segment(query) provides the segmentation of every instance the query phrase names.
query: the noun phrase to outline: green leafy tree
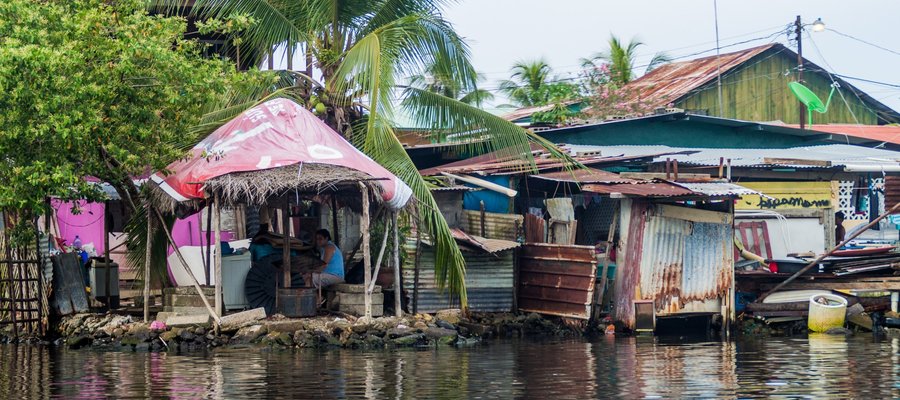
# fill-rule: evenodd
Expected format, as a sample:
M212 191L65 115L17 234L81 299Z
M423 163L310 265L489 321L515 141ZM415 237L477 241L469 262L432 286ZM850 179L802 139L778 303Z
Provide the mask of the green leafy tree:
M226 61L203 58L201 44L183 39L187 25L185 19L149 15L144 2L136 0L6 0L0 4L0 97L0 209L19 215L22 222L44 211L46 198L101 200L103 195L85 177L95 177L112 185L122 197L125 207L140 210L140 193L131 179L153 169L159 170L185 154L184 149L196 141L199 133L194 130L209 104L222 97L237 80L233 65ZM243 75L240 82L263 80L253 75Z
M410 77L410 86L422 89L454 99L466 104L478 107L482 107L486 101L490 101L494 99L494 95L489 91L476 86L468 89L464 89L462 84L454 79L453 71L441 71L441 65L432 64L426 67L424 73L415 74ZM482 81L482 75L477 75L477 81Z
M235 92L231 99L219 105L220 112L205 116L203 126L216 126L267 97L284 96L305 103L327 123L347 137L362 151L396 175L411 187L417 202L419 228L429 235L436 248L435 270L438 284L458 294L465 305L464 259L425 181L418 172L396 135L394 116L398 107L432 135L432 141L443 141L450 134L460 137L471 136L470 152L501 151L513 155L529 154L530 142L535 141L554 149L553 145L517 126L482 110L428 89L399 83L410 76L423 73L427 66L433 65L457 85L454 90L464 94L475 89L477 77L469 60L469 48L440 13L441 0L320 0L298 1L274 0L196 0L192 8L200 19L223 19L233 15L245 15L256 22L240 33L242 51L263 56L276 48L287 48L290 56L286 58L288 68L272 93L265 87ZM184 0L157 0L157 7L176 13L183 4ZM295 56L304 62L294 69Z

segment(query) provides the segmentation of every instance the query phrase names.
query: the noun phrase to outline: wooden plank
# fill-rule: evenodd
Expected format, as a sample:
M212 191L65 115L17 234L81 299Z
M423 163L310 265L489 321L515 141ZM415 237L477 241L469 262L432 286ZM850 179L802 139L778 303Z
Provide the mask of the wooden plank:
M560 259L581 262L596 262L594 255L594 249L590 246L562 245L546 244L528 243L522 247L521 258L530 258L546 260Z
M763 164L791 165L813 166L826 167L831 167L832 165L831 161L819 160L804 159L790 158L777 158L763 157Z
M655 206L658 215L664 217L684 220L694 222L722 224L732 224L732 215L725 213L706 210L697 209L660 204Z
M673 178L670 175L667 179L666 173L646 172L622 172L618 175L623 178L632 179L650 180L655 179L662 179L664 180ZM679 173L678 178L682 180L701 179L707 179L711 181L713 180L710 174L694 173Z

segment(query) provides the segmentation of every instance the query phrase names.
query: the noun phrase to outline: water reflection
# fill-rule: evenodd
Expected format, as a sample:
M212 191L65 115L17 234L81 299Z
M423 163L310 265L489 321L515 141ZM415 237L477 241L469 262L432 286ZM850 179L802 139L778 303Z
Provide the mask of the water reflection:
M772 396L788 397L900 398L900 339L875 340L871 337L811 336L807 339L776 338L730 342L668 342L650 338L602 338L597 341L524 341L494 342L472 348L450 348L385 351L272 351L248 348L189 354L98 352L86 350L75 351L36 347L0 346L0 398L33 399L56 398L160 398L164 399L223 398L325 399L336 398L404 399L511 398L564 399L613 398L723 398Z

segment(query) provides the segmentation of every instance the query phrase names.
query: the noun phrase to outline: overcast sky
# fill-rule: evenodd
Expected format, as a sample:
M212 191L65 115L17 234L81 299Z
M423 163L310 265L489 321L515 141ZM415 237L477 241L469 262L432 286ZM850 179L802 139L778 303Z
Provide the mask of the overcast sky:
M509 68L516 60L546 59L562 78L577 73L579 59L605 49L610 32L626 40L636 36L646 44L639 51L638 65L644 64L658 50L675 57L716 48L713 0L627 1L549 0L463 0L446 8L445 15L470 45L474 66L488 78L483 85L490 89L495 88L497 81L508 77ZM787 45L787 35L775 34L801 15L806 24L821 16L827 27L900 53L900 1L805 0L801 1L767 0L737 1L719 0L718 9L720 42L723 46L742 41L773 35L769 37L725 49L722 53L776 41ZM900 56L850 39L831 31L813 32L804 37L804 57L839 74L900 85ZM849 81L895 110L900 110L900 88ZM691 58L716 54L712 51Z

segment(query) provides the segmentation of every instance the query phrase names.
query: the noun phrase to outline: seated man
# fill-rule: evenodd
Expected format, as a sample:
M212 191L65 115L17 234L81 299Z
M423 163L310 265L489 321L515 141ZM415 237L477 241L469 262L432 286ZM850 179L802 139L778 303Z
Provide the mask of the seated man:
M342 254L339 248L331 241L331 237L329 231L325 229L321 229L316 232L315 237L316 246L318 250L323 263L319 272L313 272L311 278L313 286L320 289L331 285L344 282L344 266Z

